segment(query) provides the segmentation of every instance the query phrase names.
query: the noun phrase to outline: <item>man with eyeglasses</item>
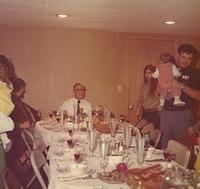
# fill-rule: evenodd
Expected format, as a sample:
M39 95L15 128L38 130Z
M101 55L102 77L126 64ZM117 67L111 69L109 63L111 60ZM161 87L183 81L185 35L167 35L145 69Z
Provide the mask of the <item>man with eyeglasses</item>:
M79 114L84 114L90 118L91 118L92 107L90 103L86 100L84 99L86 95L86 88L83 84L79 83L77 83L73 85L73 91L74 97L72 98L70 98L64 101L60 107L60 110L63 111L67 111L68 116L72 116L76 115L79 116Z

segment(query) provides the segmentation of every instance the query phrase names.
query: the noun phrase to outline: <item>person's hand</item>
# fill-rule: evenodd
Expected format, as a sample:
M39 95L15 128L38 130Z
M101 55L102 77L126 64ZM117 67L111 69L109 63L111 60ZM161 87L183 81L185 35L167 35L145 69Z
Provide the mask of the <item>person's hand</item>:
M41 110L38 110L37 113L37 115L40 119L41 117Z
M186 86L184 84L179 82L176 80L174 80L172 84L173 86L174 87L175 87L181 90L182 89Z
M12 142L11 141L7 143L5 148L4 151L7 152L11 149L12 145Z
M27 120L25 121L18 126L22 129L27 129L31 128L31 124L29 120Z
M141 119L142 115L140 109L138 109L140 108L136 109L136 115L138 119Z

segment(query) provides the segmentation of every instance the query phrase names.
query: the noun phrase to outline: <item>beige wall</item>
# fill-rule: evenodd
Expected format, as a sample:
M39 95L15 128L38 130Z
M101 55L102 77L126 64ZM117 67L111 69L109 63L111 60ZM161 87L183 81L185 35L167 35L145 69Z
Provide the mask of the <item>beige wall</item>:
M0 54L5 54L7 57L12 58L18 76L23 78L27 84L27 88L26 101L35 107L41 109L45 115L49 110L58 108L64 99L69 98L72 94L72 85L76 82L81 82L87 86L87 98L93 105L98 104L104 105L111 109L118 114L127 112L128 102L129 72L130 53L129 44L131 36L138 36L142 37L151 35L141 34L131 34L90 30L55 28L42 28L20 27L12 27L0 26ZM190 42L199 48L200 38L180 37L172 36L177 39L176 43L177 45L183 42ZM117 84L122 86L123 92L117 92ZM150 37L160 37L157 34Z

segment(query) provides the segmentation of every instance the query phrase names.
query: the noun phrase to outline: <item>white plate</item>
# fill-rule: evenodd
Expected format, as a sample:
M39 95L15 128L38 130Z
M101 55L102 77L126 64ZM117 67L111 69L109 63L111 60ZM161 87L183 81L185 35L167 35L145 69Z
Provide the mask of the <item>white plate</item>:
M77 175L79 176L80 174L81 176L84 175L87 175L93 170L91 169L87 167L88 168L86 168L82 171L76 170L78 171L72 170L74 171L70 171L68 170L70 175L78 176Z
M73 174L69 172L65 173L66 174L62 173L62 175L58 175L58 180L63 181L68 181L76 179L80 179L85 178L89 176L95 172L96 171L92 169L88 169L84 171L85 172Z

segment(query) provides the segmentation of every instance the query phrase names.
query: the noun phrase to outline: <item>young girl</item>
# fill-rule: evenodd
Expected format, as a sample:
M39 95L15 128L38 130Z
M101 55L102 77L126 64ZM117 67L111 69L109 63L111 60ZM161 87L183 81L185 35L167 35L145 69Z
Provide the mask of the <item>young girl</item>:
M141 120L137 126L140 129L146 125L146 124L151 123L154 127L155 128L159 128L159 124L160 120L158 111L159 101L159 96L157 93L157 80L153 78L152 77L152 73L155 72L156 68L154 65L146 65L146 66L144 69L144 81L140 89L140 94L139 99L137 103L136 114L140 120Z

